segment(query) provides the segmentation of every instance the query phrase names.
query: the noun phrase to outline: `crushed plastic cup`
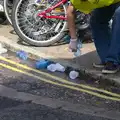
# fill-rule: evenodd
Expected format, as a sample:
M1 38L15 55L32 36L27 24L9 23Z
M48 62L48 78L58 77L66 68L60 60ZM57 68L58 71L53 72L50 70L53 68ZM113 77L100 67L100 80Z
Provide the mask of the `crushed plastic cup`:
M47 70L53 72L57 71L61 72L65 72L65 70L64 66L60 65L62 64L57 63L55 64L50 64L47 68Z
M80 74L76 71L72 71L69 73L69 77L73 80L75 80L79 75Z
M65 67L58 63L56 63L56 70L60 72L65 72Z
M23 60L27 60L28 56L29 55L25 52L21 50L22 51L19 51L16 53L17 57L18 57Z
M51 64L47 66L47 70L51 72L55 72L57 69L56 68L56 64Z

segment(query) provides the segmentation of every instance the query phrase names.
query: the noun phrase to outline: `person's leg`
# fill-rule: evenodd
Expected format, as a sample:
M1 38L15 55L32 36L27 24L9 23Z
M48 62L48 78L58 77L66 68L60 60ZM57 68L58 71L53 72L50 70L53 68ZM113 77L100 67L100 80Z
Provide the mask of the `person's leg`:
M67 15L68 27L71 39L70 42L69 46L71 50L72 49L73 52L77 50L77 38L76 31L75 20L75 16L74 11L75 11L73 6L71 5L69 5L67 9Z
M91 18L91 27L94 40L95 45L97 50L97 52L101 60L102 65L103 64L105 63L105 59L108 53L109 47L110 47L111 33L109 26L109 22L113 15L115 10L115 6L113 5L110 6L101 8L100 8L93 11Z
M116 8L113 19L112 30L112 37L109 50L108 53L108 54L105 60L107 62L105 63L110 62L112 63L111 66L112 67L107 67L101 72L106 73L114 73L118 71L119 70L120 60L120 7Z
M106 59L106 63L107 61L111 61L115 63L116 64L120 64L120 7L118 7L115 12L113 19L112 32L112 36L111 45L109 50L108 55Z

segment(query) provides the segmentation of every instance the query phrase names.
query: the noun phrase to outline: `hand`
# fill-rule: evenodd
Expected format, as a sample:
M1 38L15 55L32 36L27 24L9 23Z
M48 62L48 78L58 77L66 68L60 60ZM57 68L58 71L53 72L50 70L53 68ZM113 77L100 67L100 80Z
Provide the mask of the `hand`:
M70 40L69 47L69 48L72 52L76 52L77 50L77 39L75 40Z

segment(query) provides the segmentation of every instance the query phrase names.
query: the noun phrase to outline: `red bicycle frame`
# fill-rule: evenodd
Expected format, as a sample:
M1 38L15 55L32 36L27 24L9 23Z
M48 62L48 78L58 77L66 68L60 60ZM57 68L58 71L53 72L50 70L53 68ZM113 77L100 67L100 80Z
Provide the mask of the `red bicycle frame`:
M55 19L66 20L68 18L63 16L58 15L58 16L53 15L47 16L47 13L49 13L53 10L58 7L62 4L64 4L69 0L62 0L55 5L50 8L49 8L46 10L37 14L39 15L37 16L46 18L51 19Z

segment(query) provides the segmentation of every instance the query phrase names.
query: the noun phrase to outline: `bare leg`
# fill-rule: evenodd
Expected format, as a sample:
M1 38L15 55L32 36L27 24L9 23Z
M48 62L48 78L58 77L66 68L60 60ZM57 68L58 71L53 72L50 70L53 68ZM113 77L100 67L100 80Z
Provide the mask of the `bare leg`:
M70 5L69 7L68 5L67 14L68 26L70 34L71 39L69 45L69 47L74 53L77 49L77 37L76 33L75 20L74 10L73 6Z

